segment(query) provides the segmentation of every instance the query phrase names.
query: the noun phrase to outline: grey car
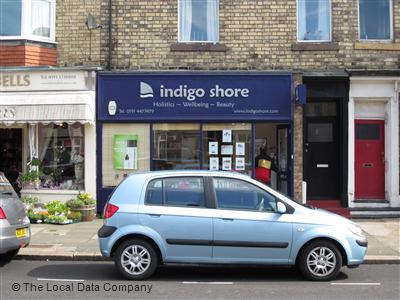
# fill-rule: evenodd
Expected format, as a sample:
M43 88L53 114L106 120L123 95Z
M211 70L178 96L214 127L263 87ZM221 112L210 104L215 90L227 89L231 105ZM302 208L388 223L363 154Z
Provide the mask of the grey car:
M25 207L18 197L11 185L3 174L0 171L0 260L10 260L16 255L21 247L25 247L29 244L31 235L30 228L30 223L25 211Z

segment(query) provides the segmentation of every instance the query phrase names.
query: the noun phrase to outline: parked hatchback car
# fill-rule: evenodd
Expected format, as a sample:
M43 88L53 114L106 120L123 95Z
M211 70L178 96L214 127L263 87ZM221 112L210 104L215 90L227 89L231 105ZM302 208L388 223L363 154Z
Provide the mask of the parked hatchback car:
M340 216L325 211L308 208L298 204L267 186L247 176L236 173L203 171L163 171L130 175L116 188L104 210L104 224L98 233L101 252L103 256L114 257L116 267L123 276L129 279L145 279L152 275L159 264L177 263L248 264L288 265L297 266L305 277L312 280L330 280L338 274L342 266L356 267L362 263L367 249L367 241L360 227L353 222Z
M10 260L16 255L21 247L26 247L30 241L30 223L25 211L25 207L4 175L0 172L0 260Z

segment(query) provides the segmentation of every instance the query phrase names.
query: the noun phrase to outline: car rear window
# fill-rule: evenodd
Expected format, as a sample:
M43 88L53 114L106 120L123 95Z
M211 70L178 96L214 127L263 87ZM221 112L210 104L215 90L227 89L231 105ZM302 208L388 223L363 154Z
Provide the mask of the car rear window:
M4 175L0 174L0 194L7 194L11 193L14 194L14 190L10 183L9 183L7 179Z
M150 182L147 187L145 204L149 205L179 206L192 207L205 207L204 185L202 177L173 177L171 178L157 179Z

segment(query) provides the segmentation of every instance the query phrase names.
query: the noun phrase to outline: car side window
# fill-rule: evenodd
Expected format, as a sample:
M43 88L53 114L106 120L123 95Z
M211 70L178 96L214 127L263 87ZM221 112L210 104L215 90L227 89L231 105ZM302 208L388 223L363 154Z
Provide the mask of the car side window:
M147 205L182 206L189 207L205 207L205 200L203 178L199 177L173 177L171 178L151 180L147 187L145 201L146 206Z
M181 206L204 207L205 202L204 189L203 179L198 177L177 177L175 178L168 178L164 179L164 185L165 193L164 195L165 199L164 205L171 206Z
M213 180L217 204L217 208L222 209L245 210L255 211L274 212L277 210L277 198L260 188L254 185L241 180L229 178L214 178Z
M163 205L163 191L162 187L163 187L161 178L156 180L153 180L148 184L146 194L146 198L145 203L149 205Z

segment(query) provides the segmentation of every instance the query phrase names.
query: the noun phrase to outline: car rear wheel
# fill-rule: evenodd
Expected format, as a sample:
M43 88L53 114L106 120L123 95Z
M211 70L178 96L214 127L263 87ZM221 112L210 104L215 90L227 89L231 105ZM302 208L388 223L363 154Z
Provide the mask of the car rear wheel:
M315 241L306 246L301 252L299 258L298 263L298 267L303 276L311 280L319 281L323 281L330 280L336 277L340 271L342 264L342 256L339 250L336 245L331 242L327 241Z
M148 278L154 273L157 267L158 263L158 257L156 252L154 248L151 244L144 240L138 239L129 239L131 240L124 241L117 249L115 253L115 264L118 271L127 279L140 280Z
M12 260L18 253L20 249L18 248L19 249L12 250L3 254L0 255L0 261L3 262L8 262Z

